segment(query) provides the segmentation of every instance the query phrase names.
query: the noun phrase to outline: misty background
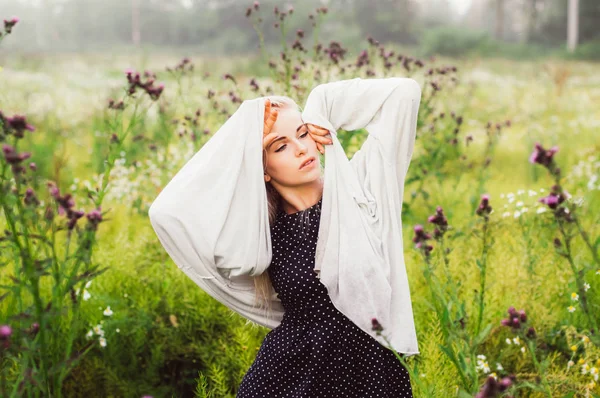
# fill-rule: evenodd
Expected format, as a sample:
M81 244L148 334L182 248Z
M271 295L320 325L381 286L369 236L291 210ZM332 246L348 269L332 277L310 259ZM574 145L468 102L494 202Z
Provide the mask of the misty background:
M282 12L294 7L293 17L286 19L287 39L293 39L297 29L304 29L309 36L317 7L327 6L328 10L319 37L326 45L331 41L341 41L351 53L363 48L368 35L382 43L393 43L419 48L420 55L435 54L459 56L474 52L482 54L528 57L555 51L567 52L569 3L577 3L575 41L569 53L580 58L600 59L600 0L413 0L324 0L274 1L260 1L259 14L262 22L266 45L276 47L281 39L281 31L272 26L279 19L272 11L276 5ZM102 51L125 52L138 48L179 52L183 50L200 54L255 54L259 46L259 39L245 11L255 2L243 0L0 0L0 18L19 16L20 22L10 40L4 42L1 52L39 53L44 52L93 52ZM313 13L313 21L307 17Z

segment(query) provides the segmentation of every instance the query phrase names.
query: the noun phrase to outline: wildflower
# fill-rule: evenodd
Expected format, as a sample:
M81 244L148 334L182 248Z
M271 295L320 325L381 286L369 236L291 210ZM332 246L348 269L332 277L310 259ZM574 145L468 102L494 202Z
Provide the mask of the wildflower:
M478 398L488 398L497 396L500 393L508 389L513 383L516 379L514 376L504 377L499 383L494 376L491 375L487 378L485 383L475 397Z
M372 318L372 330L377 332L378 336L383 330L383 328L376 318Z
M99 337L99 342L101 347L106 347L107 343L105 338L103 337Z
M522 349L520 349L523 354L524 352L525 354L526 350L524 346L522 347L520 348Z
M599 375L598 369L596 367L592 367L590 370L590 375L592 375L595 381L598 381Z
M88 340L92 337L94 333L93 330L89 330L86 334L86 339L88 339Z
M512 305L508 310L509 316L507 319L502 319L501 324L505 326L510 327L514 330L521 328L521 323L525 323L527 321L527 317L525 311L523 310L516 311Z
M558 146L555 146L547 150L542 147L540 143L536 143L534 151L530 156L529 161L533 164L539 164L547 168L549 168L553 163L553 157L556 152L558 152Z
M585 335L583 336L582 337L582 341L585 343L589 343L590 341L589 337Z
M577 309L573 306L569 306L568 309L568 311L572 313L573 312Z
M590 285L588 283L584 282L583 287L584 287L584 291L587 291L590 287Z
M12 328L8 325L1 325L0 328L0 340L7 340L12 334Z
M577 345L573 345L569 348L573 351L577 351Z
M486 360L484 359L486 359L485 355L477 355L477 364L476 368L478 371L481 370L485 373L489 373L490 372L490 368Z
M436 210L436 214L433 215L428 218L428 222L435 224L438 227L434 231L434 237L437 239L441 238L448 229L448 222L444 214L441 206L437 206Z
M141 77L139 72L135 72L129 68L125 72L129 84L128 93L129 95L133 95L136 92L137 88L140 88L146 92L150 96L152 100L157 100L160 96L164 88L164 84L159 84L158 86L154 86L155 81L154 79L154 75L148 72L144 73L147 78L146 82L141 82Z
M113 315L113 311L110 308L110 306L106 306L108 307L104 310L103 314L106 316L110 316Z
M574 362L571 360L569 360L567 364L567 368L570 369L573 365L574 367Z
M548 210L544 207L538 207L536 211L537 214L540 214L545 212Z
M506 340L505 340L508 345L511 345L512 343L512 342L510 338L506 338Z
M571 299L574 301L578 301L579 296L574 291L571 295Z
M32 153L24 152L20 153L20 154L15 151L14 147L7 144L2 145L2 150L4 154L5 159L9 164L13 165L17 165L24 160L30 157Z
M86 215L88 219L90 227L90 229L95 230L96 230L99 223L103 220L101 211L101 207L97 207L99 208L91 211Z
M104 336L104 331L101 324L95 326L91 329L93 330L95 334L102 336Z
M518 336L514 338L513 339L514 344L519 345L520 345L521 342L519 337Z
M496 363L496 369L499 371L504 370L503 366L499 363Z
M423 251L426 256L433 250L432 246L426 244L426 241L432 238L430 234L425 232L422 225L417 225L414 227L415 235L413 238L413 242L416 243L415 247Z
M590 368L590 366L586 363L584 363L581 368L581 374L585 375L586 374L589 372Z
M481 201L478 208L476 212L476 214L482 216L482 215L485 217L491 213L492 209L490 205L489 204L489 194L485 194L481 196Z
M9 34L12 32L12 28L19 22L19 18L15 16L8 20L4 19L4 24L5 34Z

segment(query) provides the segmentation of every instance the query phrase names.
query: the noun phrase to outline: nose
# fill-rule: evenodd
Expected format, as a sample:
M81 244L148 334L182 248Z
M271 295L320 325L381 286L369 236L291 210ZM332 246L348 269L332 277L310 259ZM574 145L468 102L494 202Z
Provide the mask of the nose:
M308 151L308 149L307 145L303 144L301 141L297 140L297 150L298 154L300 154L304 153Z

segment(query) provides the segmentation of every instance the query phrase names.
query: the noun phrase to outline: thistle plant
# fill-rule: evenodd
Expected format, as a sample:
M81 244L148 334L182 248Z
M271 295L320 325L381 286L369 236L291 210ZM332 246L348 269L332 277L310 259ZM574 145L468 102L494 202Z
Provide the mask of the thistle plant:
M539 202L545 204L550 211L555 226L561 237L556 237L553 242L557 254L566 259L575 280L576 292L571 293L573 300L579 302L587 320L587 326L592 333L591 338L595 345L600 346L600 337L597 332L599 319L600 305L592 299L587 290L585 278L589 271L597 268L600 273L600 260L598 254L599 238L593 243L585 230L577 213L578 206L576 202L568 200L572 197L562 186L561 168L555 162L555 155L559 150L558 145L546 150L540 143L536 143L534 149L529 159L530 163L543 166L554 180L554 182L548 195L539 199ZM593 263L575 261L573 249L573 240L576 236L580 236L591 255ZM568 310L573 313L576 307L570 306Z
M447 256L451 251L446 242L445 234L452 229L449 225L442 208L438 206L435 214L429 217L428 221L435 226L433 234L426 232L422 225L415 226L413 241L421 254L424 261L423 271L431 297L429 303L439 318L444 341L439 347L453 364L459 376L459 391L472 395L476 393L479 385L476 364L476 354L489 333L492 325L488 325L481 331L478 326L475 334L471 335L467 327L468 319L465 301L460 298L457 286L451 277L447 278L448 282L442 284L435 272L435 265L438 260L443 261L446 268L449 261ZM485 197L478 211L479 215L487 215L492 210ZM429 243L434 238L442 249L435 260L432 255L433 246ZM480 304L480 311L483 312L483 304Z
M508 310L508 317L501 320L501 325L509 329L512 333L517 335L516 340L525 342L525 344L521 349L522 353L528 350L537 373L536 378L541 382L541 386L536 383L524 382L520 384L524 387L528 387L535 391L540 391L552 398L552 391L547 380L546 375L549 362L546 360L540 362L536 354L536 340L537 334L535 328L529 325L528 318L525 310L521 310L517 311L512 305Z
M101 188L88 190L87 197L93 201L92 209L86 212L77 207L80 198L61 190L57 182L46 180L47 193L39 192L33 188L44 181L37 168L35 161L26 161L35 155L22 149L27 134L32 134L37 131L24 115L7 116L0 110L0 142L2 149L0 160L0 207L6 228L0 236L0 264L5 268L2 274L7 280L0 286L3 290L0 299L8 301L0 323L0 361L3 365L0 369L0 395L4 397L40 395L60 397L64 380L85 354L97 346L96 340L86 342L81 338L86 327L81 312L81 291L84 297L90 282L107 270L94 261L93 256L97 241L96 236L101 223L107 220L101 206L109 181L110 169L123 142L132 129L132 123L125 127L120 116L137 91L141 90L155 102L161 95L164 85L155 85L155 76L148 72L143 76L130 70L126 74L128 84L125 100L110 100L108 108L117 115L105 143L108 148ZM140 114L133 111L133 122Z

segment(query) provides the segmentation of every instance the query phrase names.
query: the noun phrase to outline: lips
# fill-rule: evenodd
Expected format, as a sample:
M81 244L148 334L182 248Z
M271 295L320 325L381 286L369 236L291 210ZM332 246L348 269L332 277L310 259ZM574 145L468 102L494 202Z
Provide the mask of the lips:
M306 161L301 164L300 169L301 169L305 166L311 161L315 162L315 157L311 157L306 160Z

